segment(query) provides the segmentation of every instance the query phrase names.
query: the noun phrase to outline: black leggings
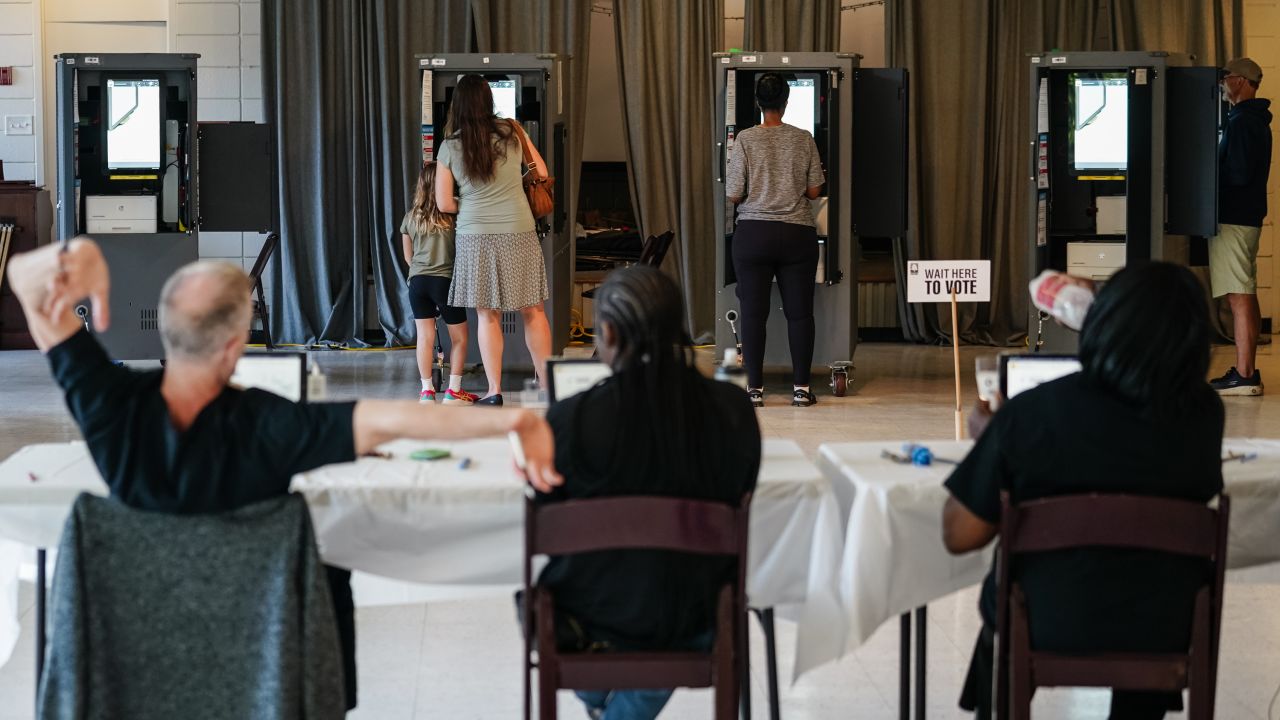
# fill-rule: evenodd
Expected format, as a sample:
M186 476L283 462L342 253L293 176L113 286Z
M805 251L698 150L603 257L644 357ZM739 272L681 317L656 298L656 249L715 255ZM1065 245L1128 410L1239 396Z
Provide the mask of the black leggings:
M767 323L771 303L772 281L776 277L787 323L794 385L809 385L815 337L814 310L815 277L819 253L815 228L811 226L772 221L742 220L737 223L732 242L732 259L736 276L741 318L739 330L749 388L762 388Z

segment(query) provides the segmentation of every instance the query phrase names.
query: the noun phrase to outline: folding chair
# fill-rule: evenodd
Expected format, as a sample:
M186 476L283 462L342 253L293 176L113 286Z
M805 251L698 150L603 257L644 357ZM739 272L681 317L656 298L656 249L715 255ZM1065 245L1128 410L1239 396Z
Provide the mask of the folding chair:
M1107 687L1126 690L1177 692L1189 690L1188 717L1194 720L1213 718L1230 504L1229 496L1220 496L1217 510L1196 502L1146 496L1090 494L1048 498L1013 506L1004 492L998 570L997 716L1023 720L1030 717L1031 696L1037 687ZM1195 598L1189 649L1184 653L1125 653L1068 654L1032 649L1030 642L1027 601L1015 577L1019 555L1085 547L1147 550L1205 559L1213 570Z
M655 267L660 267L672 243L674 236L674 231L668 231L660 235L650 236L643 244L639 264Z
M270 331L267 305L265 301L262 276L269 261L278 248L280 237L278 233L272 232L267 237L250 273L252 284L251 292L256 293L253 302L253 313L261 322L266 348L274 349L273 339Z
M738 712L739 693L745 678L747 651L745 586L750 493L735 507L720 503L661 497L638 496L569 501L539 505L530 500L526 502L525 585L524 621L525 635L525 719L531 718L531 672L537 667L539 720L554 720L557 716L556 693L558 689L590 690L701 687L714 687L716 720L732 720ZM737 567L736 579L720 588L716 609L714 645L709 652L562 652L555 645L554 602L551 592L534 584L531 561L535 555L563 555L616 549L656 549L733 558ZM538 657L534 662L535 637Z

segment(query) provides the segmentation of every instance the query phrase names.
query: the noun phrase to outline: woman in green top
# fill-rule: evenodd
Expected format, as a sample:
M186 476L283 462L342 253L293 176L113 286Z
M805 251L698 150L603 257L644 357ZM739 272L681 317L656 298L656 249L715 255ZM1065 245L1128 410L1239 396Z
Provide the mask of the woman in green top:
M550 353L551 335L543 304L549 295L544 259L533 217L523 190L521 146L523 131L518 124L501 120L494 112L493 97L488 83L480 75L467 75L459 80L452 98L445 138L439 149L435 200L444 212L456 212L456 266L448 303L478 310L478 342L489 386L481 404L502 405L501 380L503 341L501 318L504 311L520 311L523 320L525 339L539 380L543 380L546 360ZM530 171L546 178L546 164L534 148Z
M433 193L437 163L430 161L423 164L417 184L412 206L406 214L400 226L405 260L409 265L409 297L414 316L417 333L417 359L422 385L419 400L423 403L434 402L437 391L442 391L444 404L472 404L477 397L461 389L461 371L465 367L468 337L466 310L448 305L447 298L453 274L454 254L454 219L439 210ZM442 315L448 329L451 345L449 387L443 390L432 386L431 367L436 334L436 319Z

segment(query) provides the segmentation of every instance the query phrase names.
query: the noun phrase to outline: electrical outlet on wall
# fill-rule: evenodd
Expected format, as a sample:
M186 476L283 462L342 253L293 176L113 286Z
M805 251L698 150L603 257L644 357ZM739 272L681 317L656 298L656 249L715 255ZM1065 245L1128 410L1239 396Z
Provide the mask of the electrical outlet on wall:
M4 127L6 135L33 135L33 117L28 115L6 115Z

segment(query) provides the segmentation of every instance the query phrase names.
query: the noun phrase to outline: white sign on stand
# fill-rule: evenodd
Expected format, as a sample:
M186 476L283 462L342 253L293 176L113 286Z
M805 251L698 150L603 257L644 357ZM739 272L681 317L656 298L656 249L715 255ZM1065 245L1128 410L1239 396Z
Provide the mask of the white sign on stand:
M956 302L990 302L991 266L990 260L966 261L913 261L907 262L907 280L908 302L913 303L940 302L951 302L954 290Z
M955 385L955 436L957 440L963 439L963 415L961 393L958 329L958 302L990 302L991 264L989 260L967 261L925 261L909 260L907 264L907 291L909 303L928 303L949 302L951 306L951 320Z

